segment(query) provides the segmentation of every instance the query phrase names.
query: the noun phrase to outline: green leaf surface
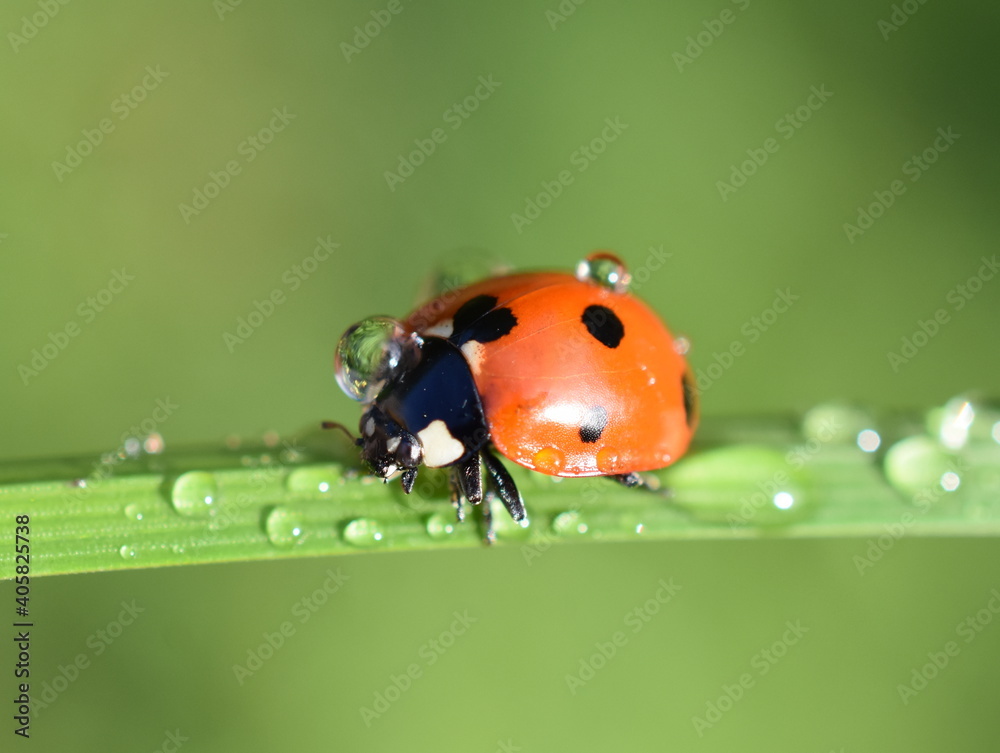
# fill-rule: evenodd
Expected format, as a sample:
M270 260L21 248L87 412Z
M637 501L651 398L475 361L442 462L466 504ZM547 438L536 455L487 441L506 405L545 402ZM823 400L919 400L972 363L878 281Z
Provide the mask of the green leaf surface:
M27 515L31 574L36 575L398 550L483 546L483 514L476 508L463 523L456 522L444 471L423 469L413 494L404 496L397 483L384 485L357 468L354 449L336 435L308 432L302 440L225 448L171 448L153 455L139 451L103 457L42 460L0 466L0 510L5 521L0 571L6 579L15 573L15 518ZM1000 534L1000 446L994 441L973 442L951 451L923 433L916 418L893 418L878 451L866 452L858 447L856 415L842 410L824 424L770 418L706 421L689 456L651 478L660 491L623 488L605 479L556 479L511 467L529 510L530 526L519 528L495 502L493 514L499 545L520 545L527 559L557 542L638 541L654 539L791 538L848 536L897 539L903 536L979 536ZM887 451L888 438L900 437Z

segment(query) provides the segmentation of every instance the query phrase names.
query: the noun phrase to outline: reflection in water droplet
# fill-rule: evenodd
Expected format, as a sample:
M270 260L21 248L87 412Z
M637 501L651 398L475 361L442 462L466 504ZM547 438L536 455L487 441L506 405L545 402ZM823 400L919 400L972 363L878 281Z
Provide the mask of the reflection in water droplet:
M131 520L140 521L143 519L143 512L141 506L135 503L133 503L126 506L124 512L126 517Z
M359 518L349 522L345 528L343 534L345 541L355 546L362 547L372 547L377 545L384 540L384 536L377 521L365 518Z
M955 491L961 485L961 480L958 474L953 471L948 471L941 475L940 486L946 491Z
M439 513L435 513L428 517L426 524L427 533L434 539L438 540L447 538L453 534L456 530L454 517Z
M120 555L123 559L133 559L137 557L137 553L136 548L130 544L126 544L121 546L119 551Z
M958 450L965 446L969 439L969 433L976 415L973 404L967 399L959 397L951 400L945 405L940 418L939 439L944 446L952 450Z
M875 452L881 444L881 437L877 431L870 429L865 429L858 434L857 443L859 448L866 452Z
M631 277L624 262L618 257L612 253L604 251L592 253L578 263L575 274L578 280L582 282L591 282L620 294L627 292L631 281Z
M775 494L772 501L775 507L783 510L787 510L792 508L795 502L794 497L789 492L783 491Z
M291 491L327 493L337 484L340 478L340 470L334 465L325 466L307 466L294 469L288 476L286 480L286 486Z
M304 517L301 512L284 506L278 506L269 513L265 522L265 530L270 542L280 548L290 548L303 540L304 524Z
M587 533L589 529L586 522L578 511L574 510L559 513L553 520L551 526L553 532L562 535L581 535Z
M176 512L187 517L208 517L215 511L218 497L218 491L216 479L211 473L200 471L192 471L183 474L176 479L171 490L171 502Z

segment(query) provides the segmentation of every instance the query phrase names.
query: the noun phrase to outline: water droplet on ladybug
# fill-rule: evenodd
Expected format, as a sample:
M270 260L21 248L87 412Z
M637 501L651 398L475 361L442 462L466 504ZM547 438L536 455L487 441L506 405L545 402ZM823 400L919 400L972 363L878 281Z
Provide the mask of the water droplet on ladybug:
M597 467L600 472L605 475L619 474L620 458L619 452L615 448L605 447L598 451L596 458Z
M561 471L565 462L565 454L559 449L552 447L547 447L536 452L533 458L533 462L535 466L539 471L554 475Z
M580 282L591 282L619 294L627 293L631 280L631 276L622 260L612 253L605 251L593 252L577 264L575 275Z

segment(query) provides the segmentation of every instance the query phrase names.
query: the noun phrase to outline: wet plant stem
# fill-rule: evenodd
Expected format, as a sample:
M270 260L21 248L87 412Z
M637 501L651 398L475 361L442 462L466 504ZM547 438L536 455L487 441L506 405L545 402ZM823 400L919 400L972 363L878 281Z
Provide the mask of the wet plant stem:
M0 578L15 576L15 547L28 540L31 576L192 564L408 550L483 547L482 516L474 509L464 523L456 523L444 472L422 470L414 494L404 495L396 482L385 486L353 467L355 451L327 434L291 441L232 448L169 448L157 455L86 457L0 463ZM863 452L854 442L803 438L795 422L783 419L723 420L705 421L691 454L658 476L671 494L626 489L605 479L554 479L509 466L524 496L530 519L528 528L515 527L501 507L494 508L499 546L519 546L527 558L556 542L641 541L645 540L852 537L895 540L903 536L1000 535L1000 502L994 485L1000 476L1000 452L990 447L961 455L959 469L989 483L979 490L969 483L959 496L939 486L936 475L923 490L887 482L880 453ZM918 423L904 420L895 422L902 436ZM15 527L20 519L28 531L16 540Z

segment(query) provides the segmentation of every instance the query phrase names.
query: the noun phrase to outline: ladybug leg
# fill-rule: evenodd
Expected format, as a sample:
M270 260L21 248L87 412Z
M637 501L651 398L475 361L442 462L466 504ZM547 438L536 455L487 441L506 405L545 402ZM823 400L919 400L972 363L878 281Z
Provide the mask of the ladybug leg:
M481 503L483 499L483 481L480 461L478 455L474 454L468 459L456 468L456 473L460 490L464 498L474 505Z
M404 471L401 478L401 483L404 493L410 494L416 481L417 473L417 468L411 468Z
M630 488L645 485L643 478L636 472L608 476L606 477L622 485Z
M650 480L637 472L630 472L632 473L605 476L609 479L629 488L640 488L655 491L660 488L659 481L655 479Z
M490 502L496 496L491 489L484 489L483 482L480 456L475 454L463 464L452 467L449 478L451 487L451 500L456 510L456 515L458 522L463 522L465 518L464 502L469 502L474 505L481 504L485 499L486 503L482 505L484 523L486 528L486 544L495 543L496 538L492 523L491 509Z
M513 479L507 470L498 459L488 448L484 447L481 451L482 459L487 471L492 487L515 522L523 526L527 525L526 511L520 494Z

